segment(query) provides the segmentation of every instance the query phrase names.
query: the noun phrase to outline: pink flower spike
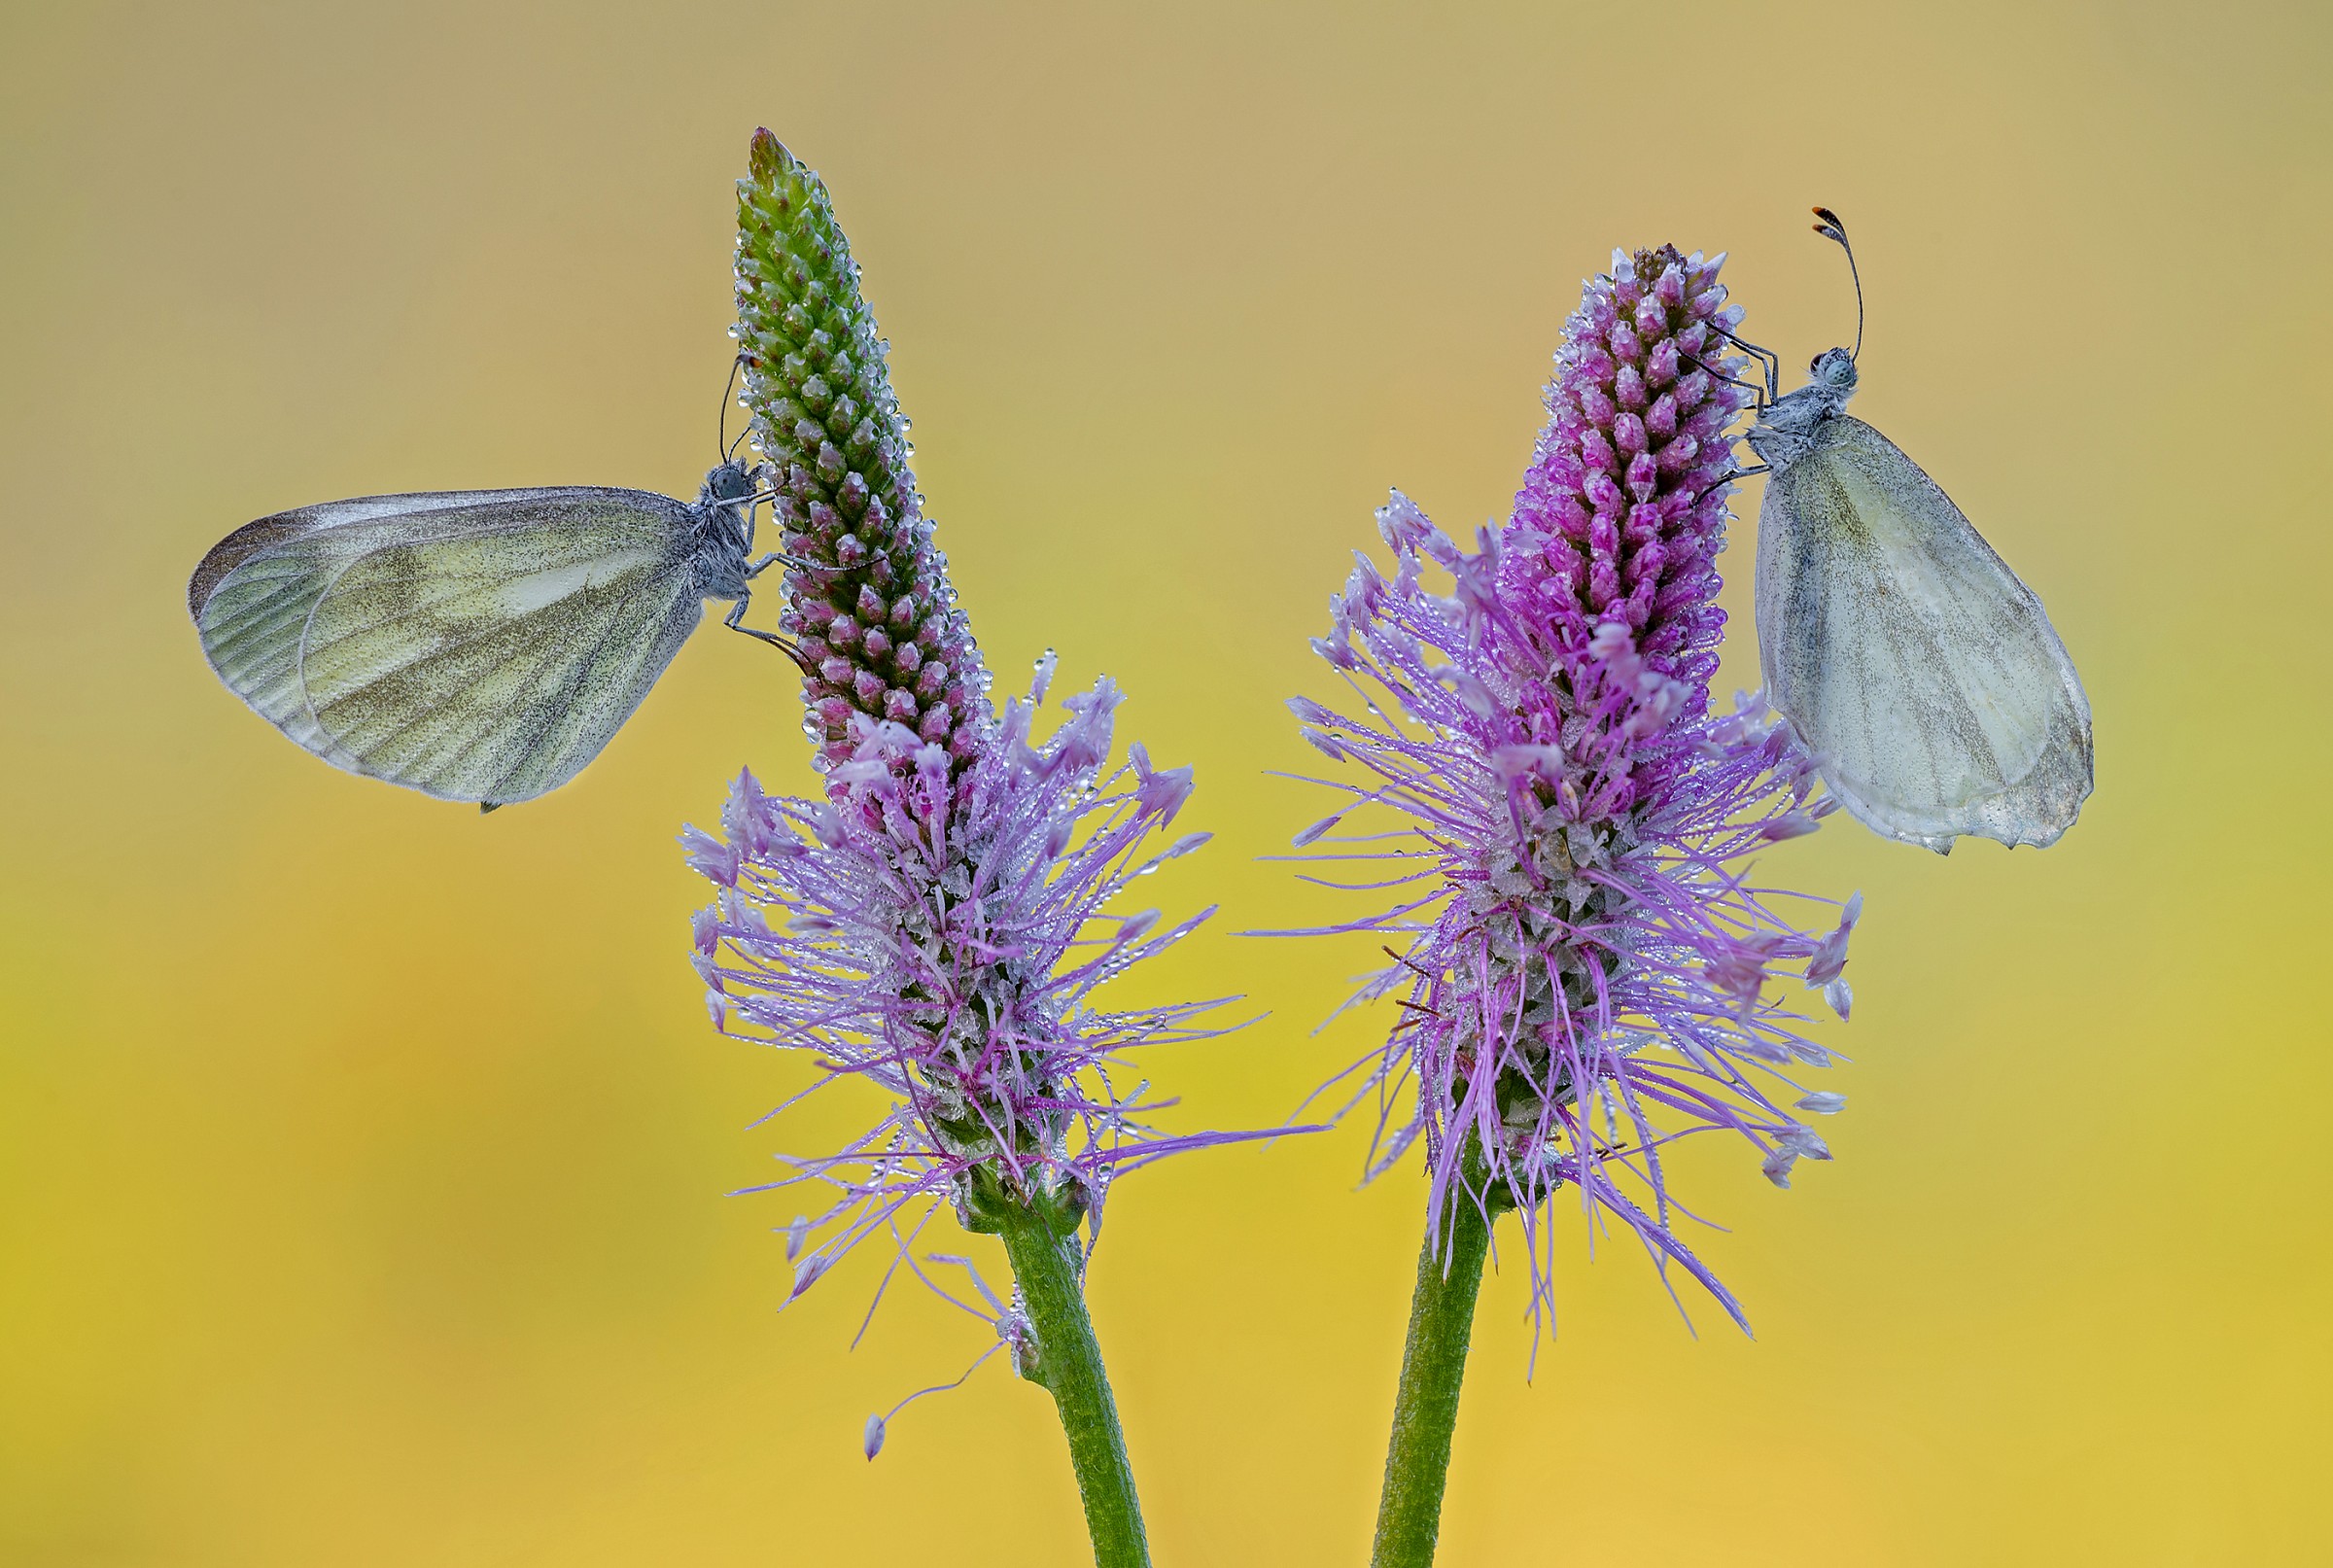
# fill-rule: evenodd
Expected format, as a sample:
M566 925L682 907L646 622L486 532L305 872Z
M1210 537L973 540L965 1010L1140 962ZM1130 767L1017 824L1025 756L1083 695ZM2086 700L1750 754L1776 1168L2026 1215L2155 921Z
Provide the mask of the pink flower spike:
M1748 859L1818 829L1830 803L1808 797L1812 764L1758 697L1713 714L1708 692L1724 620L1717 605L1734 443L1727 430L1747 406L1739 361L1711 328L1739 323L1717 279L1720 261L1664 249L1616 255L1568 322L1546 397L1549 415L1506 525L1470 553L1403 501L1379 515L1397 570L1357 574L1376 587L1339 601L1332 661L1364 693L1364 716L1344 717L1304 699L1293 705L1323 751L1367 771L1341 811L1298 838L1309 844L1351 812L1389 811L1411 833L1405 848L1375 835L1368 881L1402 889L1392 908L1332 927L1401 945L1398 960L1367 977L1355 999L1403 998L1382 1047L1359 1063L1351 1103L1379 1102L1385 1149L1423 1148L1438 1227L1450 1202L1521 1214L1537 1320L1551 1321L1553 1253L1543 1241L1560 1201L1620 1225L1699 1281L1739 1321L1741 1307L1686 1245L1663 1151L1695 1132L1741 1139L1775 1185L1788 1187L1794 1164L1829 1155L1795 1113L1834 1114L1843 1098L1803 1093L1780 1075L1829 1059L1771 981L1796 975L1844 1017L1852 998L1840 972L1861 898L1820 934L1792 920L1787 895L1750 886ZM1428 565L1450 575L1446 596L1423 580Z

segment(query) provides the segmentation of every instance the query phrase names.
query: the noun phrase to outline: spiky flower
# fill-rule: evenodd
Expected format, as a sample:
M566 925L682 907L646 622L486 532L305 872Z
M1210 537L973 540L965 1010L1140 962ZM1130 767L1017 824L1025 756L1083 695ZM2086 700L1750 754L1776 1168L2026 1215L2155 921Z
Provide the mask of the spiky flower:
M1122 1054L1137 1045L1194 1037L1206 1003L1114 1011L1096 1006L1096 988L1181 938L1206 915L1163 927L1154 912L1116 914L1106 906L1133 879L1203 844L1205 834L1162 839L1193 788L1189 769L1155 769L1140 745L1110 765L1117 690L1107 679L1062 703L1069 716L1047 740L1034 733L1054 666L1048 654L1027 698L992 711L987 677L907 467L912 454L858 277L821 184L764 130L754 138L750 179L741 182L738 296L755 434L775 470L787 570L785 619L817 672L804 686L826 799L773 797L747 773L735 783L717 832L687 831L689 860L721 890L696 923L696 958L715 1021L744 1036L814 1054L820 1088L851 1079L875 1089L886 1109L839 1151L791 1159L783 1186L806 1184L825 1196L790 1236L798 1297L859 1240L878 1235L895 1243L900 1264L940 1289L927 1265L965 1261L913 1250L924 1224L946 1205L972 1231L996 1231L1010 1210L1040 1215L1045 1235L1068 1249L1072 1279L1084 1261L1073 1232L1097 1233L1107 1186L1127 1167L1229 1134L1160 1135L1147 1126L1148 1085L1122 1082ZM1008 1307L974 1277L977 1298L950 1297L992 1322L1027 1370L1041 1352L1019 1307Z
M750 178L741 182L737 261L741 347L755 438L776 475L774 509L788 566L782 628L793 634L815 674L805 679L806 731L818 745L821 770L847 761L863 742L863 719L891 723L951 754L958 772L975 755L990 719L989 674L951 586L909 466L908 426L888 380L888 351L858 286L858 271L820 181L764 129L751 142Z
M1348 678L1371 717L1354 719L1301 698L1294 706L1319 750L1372 771L1374 783L1336 786L1407 816L1410 894L1387 912L1329 928L1409 934L1407 950L1354 999L1403 993L1401 1021L1356 1071L1381 1103L1379 1171L1423 1138L1439 1217L1451 1201L1520 1214L1533 1265L1535 1313L1550 1309L1551 1202L1564 1189L1692 1273L1740 1320L1740 1307L1679 1237L1663 1162L1680 1137L1717 1130L1745 1139L1779 1185L1795 1160L1828 1153L1794 1111L1833 1112L1842 1099L1791 1086L1789 1070L1828 1060L1768 982L1790 969L1846 1013L1845 943L1860 905L1852 900L1828 932L1803 930L1776 896L1746 882L1742 861L1773 842L1812 831L1830 803L1810 797L1812 768L1756 697L1714 715L1707 695L1724 617L1716 606L1734 421L1745 405L1726 339L1741 316L1716 279L1721 262L1665 249L1615 256L1568 322L1547 401L1550 415L1506 527L1463 550L1397 492L1376 518L1397 566L1390 578L1362 557L1316 649ZM1330 853L1394 875L1381 843ZM1430 566L1449 575L1452 593L1431 593L1422 580ZM1342 812L1299 836L1300 845L1327 839Z

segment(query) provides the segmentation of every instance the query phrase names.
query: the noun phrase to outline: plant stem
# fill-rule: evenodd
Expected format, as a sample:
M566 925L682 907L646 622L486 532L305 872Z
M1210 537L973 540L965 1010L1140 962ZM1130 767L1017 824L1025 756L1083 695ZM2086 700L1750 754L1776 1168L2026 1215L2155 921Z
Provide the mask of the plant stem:
M1034 1356L1024 1355L1023 1374L1053 1393L1067 1441L1098 1568L1148 1568L1149 1556L1135 1487L1100 1353L1082 1297L1074 1215L1061 1215L1043 1200L1027 1205L1007 1200L986 1211L1004 1242L1035 1339ZM1068 1219L1067 1231L1055 1230L1056 1217Z
M1481 1209L1461 1184L1452 1183L1439 1231L1431 1225L1422 1247L1390 1437L1372 1568L1427 1568L1432 1563L1473 1320L1489 1242L1489 1224Z

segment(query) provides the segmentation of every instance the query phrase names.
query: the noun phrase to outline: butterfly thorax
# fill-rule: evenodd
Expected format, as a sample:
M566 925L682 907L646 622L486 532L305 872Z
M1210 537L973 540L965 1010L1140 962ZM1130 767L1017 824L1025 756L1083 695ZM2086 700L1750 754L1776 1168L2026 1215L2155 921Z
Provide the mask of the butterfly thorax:
M754 494L756 476L750 466L733 459L709 471L697 501L688 508L693 532L692 566L701 597L735 601L749 596L747 573L754 534L749 498Z
M1761 410L1747 438L1755 452L1778 474L1809 453L1820 426L1843 412L1859 382L1855 363L1847 349L1833 348L1817 357L1811 364L1809 383L1774 401Z

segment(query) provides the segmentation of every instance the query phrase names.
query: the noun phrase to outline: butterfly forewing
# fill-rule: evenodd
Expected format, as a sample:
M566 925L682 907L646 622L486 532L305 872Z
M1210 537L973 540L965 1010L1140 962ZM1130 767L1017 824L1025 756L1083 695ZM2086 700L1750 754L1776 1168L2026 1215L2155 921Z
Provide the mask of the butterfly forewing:
M249 525L221 543L196 571L189 595L207 656L227 685L299 745L337 766L452 799L496 802L529 799L567 781L605 747L697 624L702 610L690 563L690 510L679 502L644 491L575 487L372 498L308 507Z
M1946 850L1956 834L1976 833L2010 844L2049 845L2072 823L2091 784L2090 714L2077 677L2038 600L1999 558L1943 492L1886 436L1841 414L1822 422L1810 451L1775 476L1761 508L1758 592L1761 656L1770 692L1821 761L1826 781L1857 818L1891 837Z

